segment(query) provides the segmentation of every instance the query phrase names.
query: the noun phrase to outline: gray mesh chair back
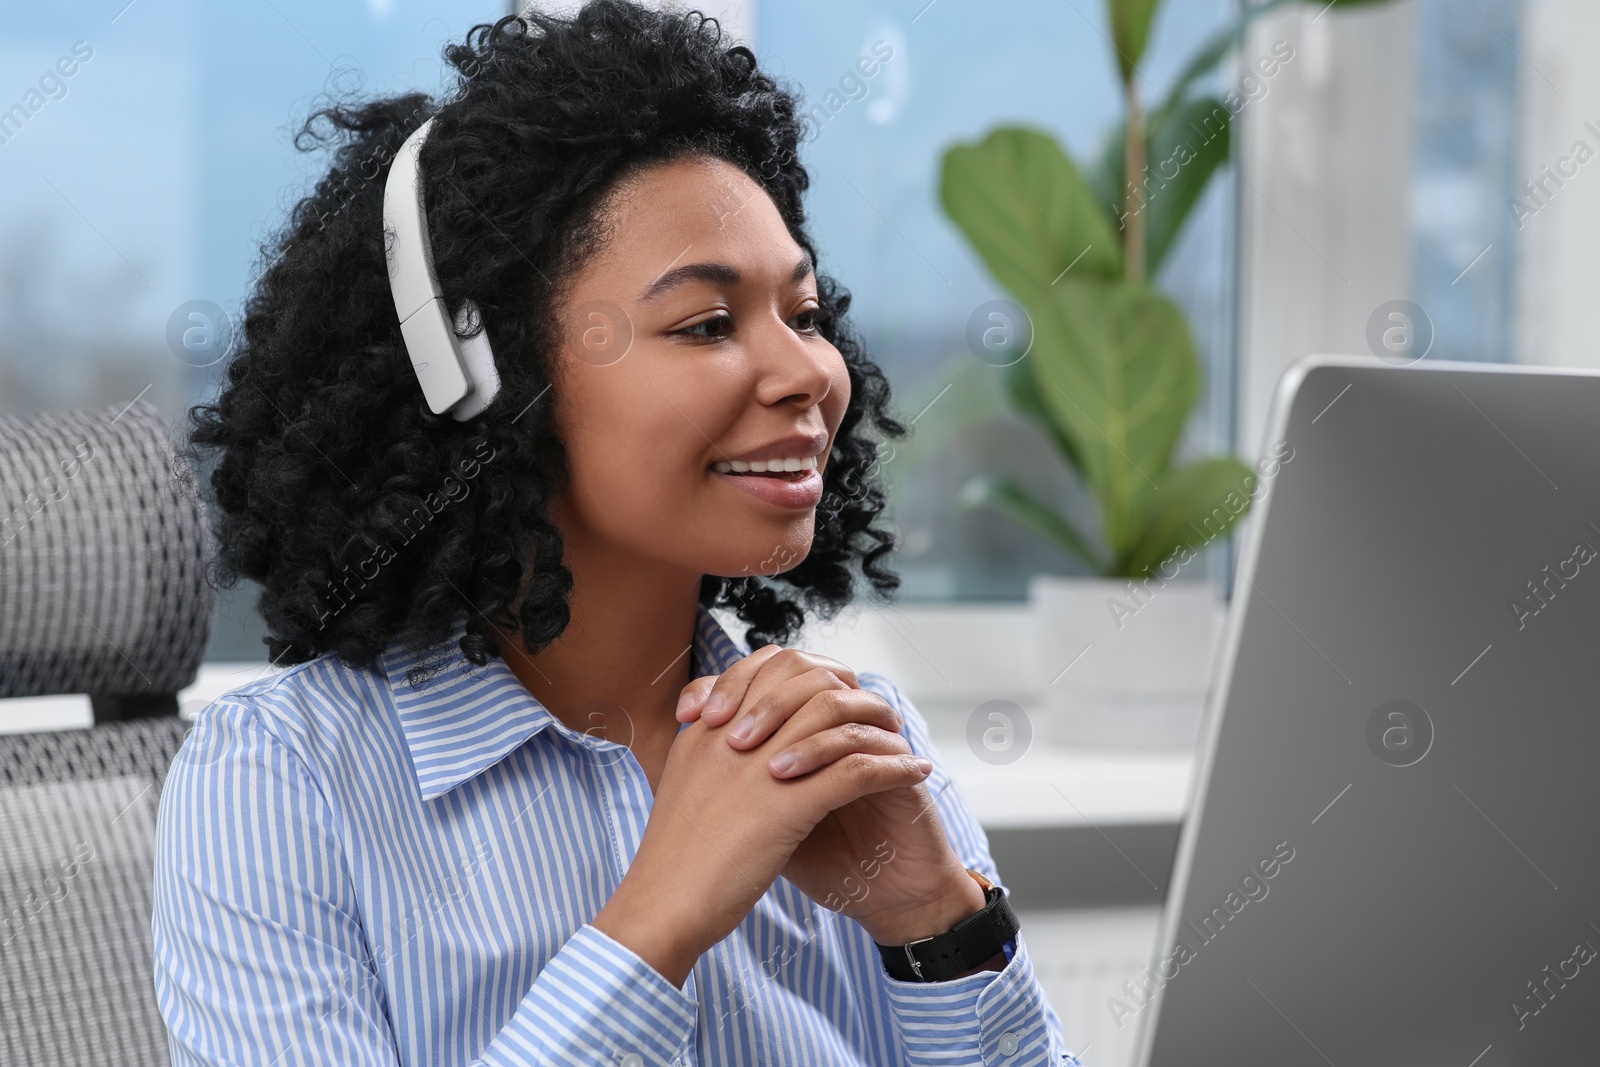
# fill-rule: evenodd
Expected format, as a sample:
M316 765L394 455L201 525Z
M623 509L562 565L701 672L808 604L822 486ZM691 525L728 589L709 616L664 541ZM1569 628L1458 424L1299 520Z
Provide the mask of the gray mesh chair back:
M175 715L103 724L86 730L0 735L0 1063L10 1067L65 1067L82 1064L128 1067L164 1067L170 1063L165 1029L154 998L151 935L153 845L159 790L189 724Z
M204 653L212 609L212 589L203 576L208 540L204 508L186 464L177 461L159 412L146 401L131 405L0 419L0 697L89 693L98 721L154 713L176 713L176 693L193 680Z
M143 1067L168 1064L166 1033L154 1000L150 926L155 821L160 788L189 724L177 717L176 693L193 681L205 651L212 609L206 516L188 467L177 458L156 408L140 401L99 409L0 419L0 697L90 694L97 724L88 730L0 735L0 1066L101 1064ZM0 730L4 730L5 701L0 698Z

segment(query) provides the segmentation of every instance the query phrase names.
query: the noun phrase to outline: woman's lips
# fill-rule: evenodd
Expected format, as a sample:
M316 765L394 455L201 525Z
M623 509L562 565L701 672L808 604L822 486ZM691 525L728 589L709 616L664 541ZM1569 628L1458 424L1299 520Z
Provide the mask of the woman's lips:
M712 477L736 489L776 506L791 509L814 508L820 501L823 491L823 481L819 471L814 469L779 473L725 473L709 471Z

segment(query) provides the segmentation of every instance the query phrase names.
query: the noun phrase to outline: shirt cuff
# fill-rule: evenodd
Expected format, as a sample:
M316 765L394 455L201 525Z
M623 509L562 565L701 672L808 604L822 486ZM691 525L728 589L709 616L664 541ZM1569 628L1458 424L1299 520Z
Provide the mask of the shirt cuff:
M538 1053L553 1047L581 1055L584 1062L604 1063L629 1062L629 1053L638 1056L646 1067L661 1067L680 1059L690 1039L697 1016L698 1003L626 946L586 922L548 962L520 1007L501 1034L509 1050L521 1044ZM522 1042L513 1033L522 1029Z
M1021 931L1016 935L1015 954L1000 971L983 970L967 976L936 982L905 982L882 972L882 979L911 1065L924 1065L961 1063L1002 1064L1006 1067L1059 1066L1051 1059L1053 1043L1047 1020L1047 1005L1032 966Z

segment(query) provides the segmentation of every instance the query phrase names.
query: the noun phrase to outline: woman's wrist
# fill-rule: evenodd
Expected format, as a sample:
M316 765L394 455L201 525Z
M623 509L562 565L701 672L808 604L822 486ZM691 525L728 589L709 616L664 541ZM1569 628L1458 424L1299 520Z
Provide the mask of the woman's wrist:
M633 901L626 877L611 898L589 923L632 951L675 986L681 989L694 965L705 950L693 935L693 925L663 916L659 901Z
M983 910L988 905L984 891L966 871L959 868L944 889L914 906L903 907L892 912L858 920L878 944L895 946L945 933L961 921Z
M1009 961L1003 949L988 961L978 967L952 975L948 980L953 980L975 974L985 970L992 971L998 971L1003 970Z

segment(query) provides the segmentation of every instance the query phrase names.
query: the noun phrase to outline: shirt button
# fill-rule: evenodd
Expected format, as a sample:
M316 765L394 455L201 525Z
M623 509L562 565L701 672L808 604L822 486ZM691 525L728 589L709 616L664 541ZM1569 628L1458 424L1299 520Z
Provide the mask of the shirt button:
M999 1043L999 1050L1002 1055L1009 1056L1015 1053L1019 1044L1019 1039L1017 1034L1013 1031L1007 1031L1002 1034Z
M620 1061L620 1067L644 1067L644 1060L639 1054L630 1052L624 1055Z

